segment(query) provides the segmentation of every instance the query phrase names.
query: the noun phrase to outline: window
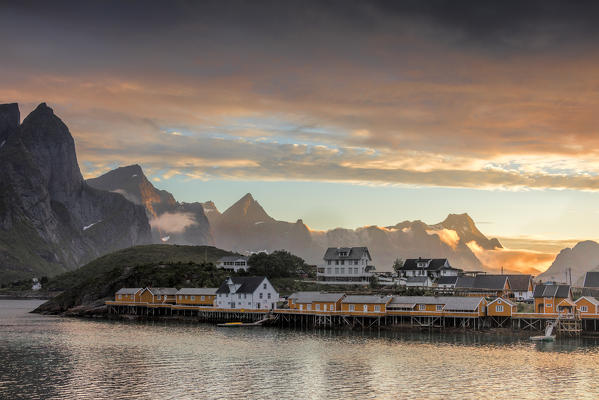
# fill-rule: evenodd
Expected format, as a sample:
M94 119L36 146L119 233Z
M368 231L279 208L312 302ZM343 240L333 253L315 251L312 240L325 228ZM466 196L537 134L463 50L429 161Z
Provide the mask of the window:
M354 274L358 274L358 268L354 268Z
M354 265L358 265L358 260L355 260L354 263Z
M380 305L375 305L374 310L376 312L380 312Z
M335 311L335 306L336 305L332 304L330 306L330 311Z
M204 301L205 300L205 296L201 296L201 301ZM245 299L245 294L244 297Z
M443 309L443 305L436 305L436 311L442 311Z
M421 311L425 311L426 309L426 305L422 304L419 305L419 310Z
M335 265L339 265L339 260L335 260Z
M238 295L238 299L241 299L241 293L236 294Z
M119 300L122 299L122 295L118 295L117 297Z
M311 304L308 304L307 306L307 310L311 310Z
M331 265L331 260L327 260L327 265Z
M497 305L496 308L496 312L503 312L504 310L504 306L502 305Z
M335 269L335 274L339 274L339 269L337 266Z
M318 311L320 311L320 304L316 304L315 306L315 310Z
M179 298L179 300L182 300L183 298L184 297L180 295Z
M350 304L349 307L349 311L355 311L355 306L352 304Z
M326 268L326 272L327 274L331 274L331 268Z
M345 274L345 269L343 266L341 269L340 267L340 272L341 274Z
M498 305L502 304L501 300L498 300L497 303Z
M259 295L259 298L262 299L263 299L263 295L262 291Z
M193 301L195 301L195 296L190 296L190 299Z
M325 303L323 306L323 310L326 311L327 311L327 306Z
M546 308L551 308L552 306L552 304L551 303L547 303L546 306Z
M267 289L267 285L265 282L263 285L263 289Z
M580 309L581 312L586 312L588 311L588 307L586 306L581 306Z
M246 295L244 292L243 297L245 299L246 299Z
M268 299L271 299L271 293L268 293L267 296Z

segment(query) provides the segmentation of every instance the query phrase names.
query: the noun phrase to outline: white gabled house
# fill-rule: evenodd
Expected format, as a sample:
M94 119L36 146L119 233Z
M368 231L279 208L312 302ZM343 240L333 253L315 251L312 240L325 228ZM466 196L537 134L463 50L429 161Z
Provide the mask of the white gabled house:
M279 298L279 294L267 278L263 276L257 277L230 277L226 279L216 291L216 298L214 304L214 308L229 309L274 309Z
M317 267L317 279L319 283L332 284L368 284L374 276L375 266L369 265L372 260L369 251L367 247L346 247L336 248L332 247L327 249L323 258L323 264Z
M217 268L219 268L236 272L241 271L239 270L247 271L249 267L247 263L249 257L243 256L227 256L220 258L217 262Z

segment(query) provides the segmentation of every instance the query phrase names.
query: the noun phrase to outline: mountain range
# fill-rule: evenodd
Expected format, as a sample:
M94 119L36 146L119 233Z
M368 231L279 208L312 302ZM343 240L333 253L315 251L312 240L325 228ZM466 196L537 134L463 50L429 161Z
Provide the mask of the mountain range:
M134 204L118 194L95 189L85 182L78 166L74 141L67 127L46 104L42 103L20 123L20 112L17 104L0 104L0 278L2 282L25 277L49 275L75 268L105 253L139 244L149 243L151 239L150 227L143 207Z
M196 245L214 245L222 249L240 252L270 251L285 249L313 264L320 263L326 247L355 246L368 246L379 271L390 270L395 258L431 257L448 259L453 266L467 270L497 271L500 267L479 258L486 254L505 253L499 240L485 237L468 214L449 214L445 220L431 225L418 220L401 222L387 226L367 226L354 229L338 228L325 231L313 231L300 219L294 222L279 221L271 217L249 192L221 213L212 201L187 203L177 201L171 193L156 188L147 178L139 164L121 167L96 178L84 180L78 165L74 141L67 127L46 104L42 103L21 122L18 104L0 104L0 282L35 276L52 275L78 267L103 254L139 244L158 243ZM587 241L561 251L541 278L562 280L566 269L571 268L573 281L580 280L585 271L599 267L599 244Z

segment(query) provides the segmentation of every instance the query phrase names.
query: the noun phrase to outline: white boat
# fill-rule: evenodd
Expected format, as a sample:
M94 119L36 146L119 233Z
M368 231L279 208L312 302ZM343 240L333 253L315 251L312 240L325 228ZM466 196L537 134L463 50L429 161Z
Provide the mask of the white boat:
M551 342L555 340L555 335L552 335L553 328L557 325L558 321L557 319L546 326L545 335L535 336L530 337L530 340L534 341L538 341Z

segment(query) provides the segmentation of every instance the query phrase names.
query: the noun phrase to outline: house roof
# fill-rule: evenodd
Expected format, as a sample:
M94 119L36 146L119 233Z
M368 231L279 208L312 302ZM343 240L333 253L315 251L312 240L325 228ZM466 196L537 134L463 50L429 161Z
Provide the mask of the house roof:
M583 299L585 299L595 306L599 306L599 299L598 301L595 297L589 296L583 296L581 297L574 302L576 303L577 305L579 301Z
M427 304L444 305L443 309L449 311L474 311L484 299L483 297L462 296L393 296L392 300L389 305L390 308L411 308L417 304Z
M362 295L350 295L345 297L342 301L342 303L355 303L378 304L385 304L389 302L392 298L391 296L384 296Z
M558 307L561 306L565 305L566 306L575 306L575 303L567 298L564 298L563 300L558 303Z
M141 288L121 288L115 293L118 294L135 294L141 290L143 289Z
M456 269L450 266L446 267L445 264L449 265L449 261L445 258L435 259L430 259L419 258L415 259L405 259L403 266L398 270L421 270L434 271L442 269ZM422 262L426 262L427 263L426 267L418 267L418 263Z
M588 288L599 288L599 272L590 271L586 273L583 285L583 287Z
M323 258L325 260L358 260L365 256L366 256L368 260L372 260L369 251L367 247L343 247L339 248L331 247L327 249ZM339 255L342 253L348 254L344 256Z
M472 286L474 282L475 277L469 276L459 276L457 280L455 285L456 289L467 289L472 288Z
M553 297L564 298L569 297L570 291L570 285L546 285L540 284L534 287L533 297L536 298L549 297Z
M472 283L471 289L476 290L501 290L505 288L506 280L510 279L505 275L477 275Z
M225 256L218 259L218 262L232 262L242 260L247 262L247 261L249 257L239 255L241 256Z
M437 280L437 284L440 285L455 285L458 279L458 276L442 276Z
M515 291L528 291L529 285L532 279L532 275L516 274L507 275L509 279L511 289Z
M235 285L240 285L240 286L235 293L244 293L249 294L254 292L266 278L265 276L257 276L255 277L233 277L229 278L222 283L218 289L216 293L219 294L226 294L230 293L229 287L227 283L230 278Z
M503 297L499 297L494 300L488 303L488 307L489 306L494 303L500 300L501 301L511 306L513 306L517 305L508 299L502 298Z
M425 283L430 279L426 276L415 276L413 277L408 277L406 280L407 283Z
M176 295L177 291L177 289L176 288L156 287L148 287L147 289L154 295Z
M215 295L217 290L217 288L181 288L177 293L177 295Z
M327 302L336 302L343 298L346 295L343 293L334 293L312 292L297 292L292 295L296 302L297 303Z
M313 295L321 293L320 291L302 291L300 292L295 292L288 296L288 299L297 299L303 296Z
M589 288L583 287L581 291L581 296L586 297L599 297L599 288Z

